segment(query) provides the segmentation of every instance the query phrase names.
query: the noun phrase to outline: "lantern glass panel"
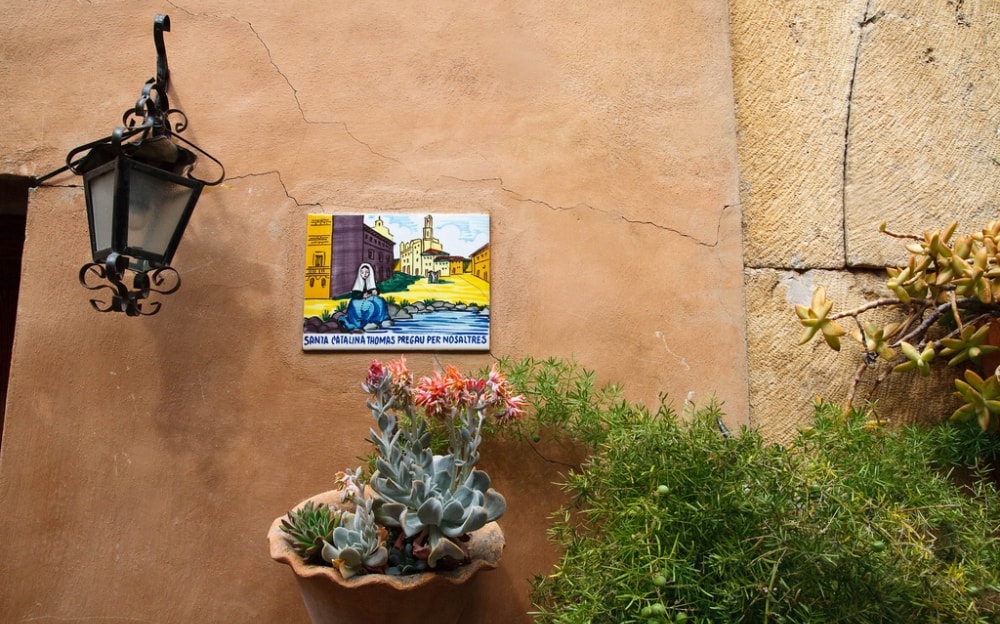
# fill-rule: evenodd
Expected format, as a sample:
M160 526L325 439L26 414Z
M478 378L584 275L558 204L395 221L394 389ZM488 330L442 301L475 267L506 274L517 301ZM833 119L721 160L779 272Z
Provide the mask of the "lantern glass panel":
M147 260L155 266L169 264L182 236L201 190L203 183L133 161L129 161L129 184L128 221L126 252L130 256Z
M114 200L117 177L117 169L113 161L87 174L84 178L93 261L100 262L105 260L112 249Z

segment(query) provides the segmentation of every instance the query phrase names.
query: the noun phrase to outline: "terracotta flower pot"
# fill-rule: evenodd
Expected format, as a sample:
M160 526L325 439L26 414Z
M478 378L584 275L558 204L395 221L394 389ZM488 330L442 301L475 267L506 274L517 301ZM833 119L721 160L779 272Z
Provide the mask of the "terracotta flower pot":
M360 575L346 580L332 567L306 564L294 551L280 527L284 514L272 523L268 535L271 558L292 567L312 623L317 624L390 622L394 624L443 623L457 623L467 605L468 593L463 585L481 570L487 571L497 568L505 543L501 528L494 522L471 534L467 547L473 561L450 571L431 572L402 576L375 574ZM300 503L297 508L309 501L338 507L340 492L335 490L323 493Z

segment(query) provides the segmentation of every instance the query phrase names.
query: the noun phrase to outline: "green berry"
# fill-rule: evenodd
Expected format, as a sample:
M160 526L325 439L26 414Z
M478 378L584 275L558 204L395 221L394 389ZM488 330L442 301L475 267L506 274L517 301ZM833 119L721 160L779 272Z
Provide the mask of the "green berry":
M666 610L663 604L659 603L655 603L650 607L653 615L661 615L665 614Z
M665 485L659 485L657 488L657 494L662 496L668 494L669 492L669 487Z
M652 581L654 585L658 587L664 587L667 583L667 578L662 574L654 577Z

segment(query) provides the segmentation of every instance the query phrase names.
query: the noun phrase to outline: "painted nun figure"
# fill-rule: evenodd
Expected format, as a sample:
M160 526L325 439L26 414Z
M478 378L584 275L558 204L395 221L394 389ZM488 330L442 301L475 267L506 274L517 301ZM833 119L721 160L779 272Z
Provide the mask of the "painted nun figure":
M363 329L370 324L380 325L389 318L386 303L379 295L374 276L374 271L371 265L363 262L359 267L357 276L353 286L351 299L347 307L346 314L338 320L342 328L349 331Z

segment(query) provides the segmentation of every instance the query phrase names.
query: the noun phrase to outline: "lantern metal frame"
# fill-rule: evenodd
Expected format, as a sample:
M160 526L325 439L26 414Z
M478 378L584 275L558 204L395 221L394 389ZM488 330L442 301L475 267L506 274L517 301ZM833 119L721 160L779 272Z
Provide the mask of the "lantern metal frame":
M221 184L226 170L218 159L178 134L188 127L187 117L181 110L170 108L168 100L169 72L163 33L170 31L170 17L159 13L154 20L153 36L157 55L155 76L146 81L136 105L124 112L121 124L110 135L74 148L67 154L65 165L31 181L34 187L67 170L83 177L93 260L80 268L79 279L82 286L93 291L110 291L110 298L90 299L91 307L100 312L123 312L129 316L147 316L159 313L161 302L148 300L151 294L168 295L180 288L180 274L170 265L203 187ZM211 181L197 178L191 172L200 154L217 164L221 173ZM148 205L148 200L157 190L170 192L171 206ZM162 230L156 233L157 245L145 247L143 236L153 236L153 228L158 225ZM141 214L150 221L148 231L144 231L132 221Z

